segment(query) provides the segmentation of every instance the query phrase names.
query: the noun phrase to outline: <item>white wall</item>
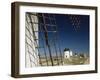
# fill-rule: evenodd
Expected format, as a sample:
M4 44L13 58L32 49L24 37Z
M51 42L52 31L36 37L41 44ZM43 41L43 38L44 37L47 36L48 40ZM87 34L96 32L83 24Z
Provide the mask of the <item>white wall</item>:
M0 80L100 80L100 69L99 68L99 72L98 74L89 74L73 75L57 76L50 77L46 77L32 78L25 78L19 79L11 78L10 75L11 73L10 72L11 68L10 70L11 66L11 6L10 6L12 1L16 1L14 0L1 0L0 5L0 55L1 53L0 58ZM100 9L99 3L100 5L100 0L15 0L18 1L25 1L36 2L49 3L47 2L51 3L64 4L73 4L82 5L86 5L93 6L91 5L98 6L99 8L99 15L100 13ZM98 37L98 44L100 44L100 37ZM100 35L100 27L99 28L98 26L99 30L98 28L98 32ZM99 20L98 23L99 21L100 22L100 17L100 16L98 16ZM100 63L100 59L99 57L98 63ZM98 64L98 67L100 68L100 64ZM100 53L100 50L97 52ZM100 47L100 45L97 46ZM97 55L100 56L100 54ZM100 25L100 23L99 24L99 27Z
M26 59L25 57L25 63L26 63L25 67L29 68L32 67L39 66L39 62L38 49L35 48L38 47L38 41L35 41L33 35L32 27L34 27L34 31L38 31L38 21L37 16L34 15L36 14L31 15L32 22L36 22L35 23L31 25L30 22L29 15L30 14L26 13L26 17L27 21L24 23L26 23L25 26L25 55ZM38 32L35 32L35 38L38 39ZM36 23L37 23L37 24L36 25ZM31 47L30 48L30 46L31 46Z
M70 58L72 55L72 51L64 51L64 58Z

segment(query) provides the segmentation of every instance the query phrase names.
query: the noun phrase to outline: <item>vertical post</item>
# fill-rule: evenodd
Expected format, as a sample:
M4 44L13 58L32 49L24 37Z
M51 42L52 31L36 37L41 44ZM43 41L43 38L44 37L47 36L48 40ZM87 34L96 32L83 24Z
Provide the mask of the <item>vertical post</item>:
M52 66L54 66L52 57L51 50L48 40L48 33L47 32L45 19L44 16L45 18L44 14L42 14L44 23L44 27L43 28L45 32L44 33L45 37L45 41L48 48L50 58Z
M55 16L52 14L54 16L52 17L49 16L51 27L52 28L54 28L54 30L52 29L54 31L50 31L52 32L54 36L52 40L53 45L55 50L56 55L57 65L59 65L59 60L58 56L57 47L56 45L57 41L56 42L57 38L56 40L57 35L56 37L57 28L55 27L58 27L54 24L52 24L52 21L53 20L55 23L56 21L55 20ZM51 17L53 19L51 20Z
M43 42L43 49L46 60L47 66L49 65L48 62L46 51L44 42ZM42 27L41 24L43 24L39 19L39 32L43 33L42 29L41 31ZM43 39L41 40L45 41L43 37L43 35L42 35L38 38ZM38 18L41 19L42 17L41 18L39 14L38 13Z
M56 40L57 40L58 42L58 46L60 54L61 60L62 66L63 64L62 53L60 48L60 44L59 40L58 41L57 39L59 39L58 34L58 31L57 31L56 34ZM58 30L57 28L58 27L56 26L56 31L57 30ZM56 21L55 22L55 26L56 24L57 25L56 23ZM54 18L56 20L55 18L55 15Z

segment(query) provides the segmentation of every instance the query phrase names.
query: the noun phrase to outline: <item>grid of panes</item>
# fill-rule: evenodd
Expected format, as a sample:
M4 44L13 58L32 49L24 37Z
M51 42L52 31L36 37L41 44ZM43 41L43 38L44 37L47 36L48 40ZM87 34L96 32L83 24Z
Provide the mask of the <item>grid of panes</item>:
M42 51L41 55L42 53L41 62L42 67L43 66L47 65L47 66L51 65L49 66L53 65L52 66L58 65L62 65L62 56L59 46L57 38L57 26L55 16L54 14L50 14L44 13L46 14L38 14L39 22L39 46L40 48L39 49L41 53ZM44 48L44 53L43 51Z

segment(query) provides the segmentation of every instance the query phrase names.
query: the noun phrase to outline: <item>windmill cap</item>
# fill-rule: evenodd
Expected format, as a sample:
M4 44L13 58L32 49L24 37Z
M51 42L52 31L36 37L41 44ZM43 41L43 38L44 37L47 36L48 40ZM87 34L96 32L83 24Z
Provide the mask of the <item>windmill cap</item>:
M64 51L69 51L70 49L69 48L65 48Z

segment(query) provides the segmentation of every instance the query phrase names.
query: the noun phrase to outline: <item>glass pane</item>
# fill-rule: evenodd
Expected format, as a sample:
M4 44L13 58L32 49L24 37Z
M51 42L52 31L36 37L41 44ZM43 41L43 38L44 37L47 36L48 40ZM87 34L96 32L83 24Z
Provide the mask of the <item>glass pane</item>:
M46 26L48 32L49 31L55 31L56 33L56 26Z
M45 18L45 24L50 24L50 19L49 18Z

